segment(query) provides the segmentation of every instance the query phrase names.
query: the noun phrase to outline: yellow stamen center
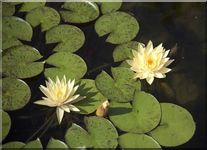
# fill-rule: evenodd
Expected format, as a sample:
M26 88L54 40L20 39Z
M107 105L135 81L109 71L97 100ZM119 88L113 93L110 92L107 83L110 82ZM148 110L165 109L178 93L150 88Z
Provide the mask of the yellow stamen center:
M147 62L146 60L147 66L151 69L153 69L156 65L156 61L151 57L147 58Z

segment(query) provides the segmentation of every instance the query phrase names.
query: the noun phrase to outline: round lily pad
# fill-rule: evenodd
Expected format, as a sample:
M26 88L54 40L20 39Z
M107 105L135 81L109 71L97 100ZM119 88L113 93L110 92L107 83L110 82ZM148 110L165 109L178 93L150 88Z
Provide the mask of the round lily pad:
M46 2L24 2L21 7L19 11L22 12L28 12L36 8L43 7L44 6Z
M119 44L130 41L135 38L139 30L139 25L136 19L132 16L124 12L117 11L117 12L108 13L102 16L96 21L95 26L96 33L101 37L108 34L110 35L107 37L106 42L108 42L114 44Z
M46 63L51 65L55 67L47 68L46 68L44 73L46 77L51 77L49 78L55 79L57 75L60 78L64 76L65 75L67 79L75 79L77 80L83 77L85 74L87 70L87 67L83 59L77 55L71 53L65 52L57 52L49 57L46 61Z
M11 3L7 3L5 2L3 3L2 4L2 16L12 16L15 12L15 6L10 4Z
M185 109L177 105L169 103L161 103L162 118L161 119L160 125L151 132L150 133L150 134L159 144L163 146L172 147L180 145L185 143L191 139L194 134L196 126L195 127L195 123L190 113Z
M68 149L68 146L63 142L59 140L52 138L51 138L48 143L47 146L47 150L52 149Z
M54 43L60 43L52 50L57 51L61 51L74 52L81 48L83 45L85 41L85 37L83 32L78 28L74 26L70 25L60 25L56 27L55 27L50 30L46 32L46 42L47 44Z
M23 81L19 79L5 78L3 78L2 83L2 104L3 110L8 111L16 110L21 108L25 106L28 102L30 98L31 94L31 92L29 86Z
M117 11L118 10L121 8L122 2L102 2L101 5L101 10L102 14L104 14Z
M136 89L138 92L141 88L141 85L139 80L132 79L134 74L130 69L122 67L111 68L113 78L105 72L104 71L96 77L95 81L97 87L104 96L109 99L113 101L124 102L128 102L133 100L133 96Z
M13 142L9 142L2 145L2 148L5 149L19 149L23 147L24 145L25 147L25 143L17 141L11 141Z
M77 103L73 104L80 109L80 112L78 113L85 114L89 114L95 111L100 104L106 99L98 90L95 85L95 81L90 79L81 79L80 83L78 84L80 85L77 92L79 94L82 96L86 96L86 98L82 100Z
M40 139L39 138L33 141L28 142L23 148L24 149L43 149Z
M3 17L2 20L2 35L3 39L2 44L2 48L5 49L9 48L13 46L22 45L22 43L18 40L31 41L32 35L33 33L32 28L29 23L28 23L22 19L17 17L11 16L9 17Z
M82 2L65 2L63 6L61 7L65 9L65 11L60 11L62 17L65 22L76 23L86 23L95 20L99 15L99 9L96 3L86 0Z
M30 46L24 45L20 46L18 46L10 48L3 52L3 57L2 61L3 73L4 74L11 77L23 78L27 78L35 76L39 74L43 71L44 65L44 63L42 62L35 62L38 60L42 57L38 51L38 50Z
M147 135L143 134L135 134L131 133L128 133L124 134L120 136L119 137L118 141L120 146L122 147L120 148L128 148L145 149L154 149L152 148L157 149L161 149L160 145L151 137Z
M37 25L41 24L41 32L46 31L53 27L58 25L60 21L60 17L58 12L54 9L49 7L40 7L38 8L37 8L29 12L26 16L26 21L28 22L34 27L39 26Z
M116 148L118 143L117 141L118 135L118 134L115 128L112 123L108 120L104 118L100 117L94 117L88 117L84 119L87 131L75 124L72 125L67 131L65 137L66 143L72 148Z
M2 111L2 139L4 139L8 134L10 130L11 126L11 121L10 117L8 113L4 111Z
M161 112L159 103L156 99L155 97L150 94L143 92L135 92L132 107L130 103L123 103L111 102L109 108L109 117L113 124L123 131L124 131L132 133L146 133L150 131L156 127L159 124L161 116Z

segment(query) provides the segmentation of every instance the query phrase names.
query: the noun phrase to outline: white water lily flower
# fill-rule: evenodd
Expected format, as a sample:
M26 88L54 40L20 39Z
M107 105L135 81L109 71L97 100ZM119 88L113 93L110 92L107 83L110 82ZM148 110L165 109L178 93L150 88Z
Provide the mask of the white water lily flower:
M152 84L154 80L155 76L157 78L165 78L166 76L165 74L171 71L171 69L166 67L169 65L175 60L171 59L171 61L169 57L166 56L169 54L170 50L165 51L164 46L163 48L162 43L156 47L154 49L153 47L153 43L150 41L149 41L146 47L140 43L137 50L132 50L133 55L133 59L131 60L127 60L127 62L131 67L129 68L135 72L135 74L134 78L137 79L137 78L142 79L146 79L146 81L150 84Z
M82 96L78 95L80 94L75 94L79 86L80 85L76 85L75 87L75 80L70 80L66 81L66 79L65 75L61 81L60 80L57 76L56 78L56 82L52 81L49 77L47 82L46 80L46 87L42 85L40 85L40 89L44 94L47 97L42 97L42 100L39 100L33 103L37 104L52 107L56 107L56 112L59 124L61 123L64 114L64 110L65 112L76 111L81 111L78 108L73 105L72 104L81 100L86 97Z

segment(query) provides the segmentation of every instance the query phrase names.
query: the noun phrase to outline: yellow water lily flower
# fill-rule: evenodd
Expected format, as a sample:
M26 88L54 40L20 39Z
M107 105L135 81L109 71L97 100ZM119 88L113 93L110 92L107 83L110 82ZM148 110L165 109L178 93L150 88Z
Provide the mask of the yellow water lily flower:
M142 79L146 79L147 82L151 85L153 82L155 77L158 78L165 78L166 76L165 74L171 71L171 69L166 67L171 64L174 60L166 56L169 54L170 50L165 51L164 46L163 48L162 43L156 47L154 48L153 49L153 44L150 40L145 48L145 46L143 44L139 44L138 49L136 50L132 50L133 55L133 59L131 60L127 60L127 62L131 67L129 68L135 72L134 78L137 79L137 78Z
M79 88L79 84L75 86L75 80L70 80L66 81L66 78L65 75L61 81L60 80L57 76L56 78L56 82L52 81L49 77L47 82L46 80L46 87L42 85L40 85L40 89L44 94L47 97L42 97L42 100L35 101L34 103L36 104L43 105L51 107L56 107L56 112L59 124L61 123L64 113L64 111L69 113L71 111L80 111L78 108L73 105L73 103L77 102L85 98L85 96L80 96L80 94L75 94L78 88Z

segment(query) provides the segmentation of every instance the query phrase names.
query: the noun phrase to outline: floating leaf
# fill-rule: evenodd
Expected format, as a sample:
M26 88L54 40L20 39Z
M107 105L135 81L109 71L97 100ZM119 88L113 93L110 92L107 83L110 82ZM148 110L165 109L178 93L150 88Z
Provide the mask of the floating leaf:
M10 117L8 113L4 111L2 111L2 139L4 139L8 134L10 130L11 126L11 121Z
M23 147L24 145L25 147L25 143L24 143L17 141L12 141L14 142L9 142L2 145L2 148L5 149L19 149Z
M2 104L3 110L10 111L19 109L25 106L28 102L30 98L31 94L31 92L29 86L23 81L18 79L4 78L3 77L2 86Z
M79 86L80 84L80 86L77 92L78 93L83 96L86 96L86 98L80 101L79 102L74 104L77 107L81 110L80 113L83 114L89 114L95 111L99 105L100 105L102 101L106 100L106 99L98 90L95 85L95 81L94 80L86 79L81 79Z
M49 77L53 79L57 76L60 78L64 76L65 75L67 79L75 79L77 80L83 77L85 74L87 70L87 67L83 59L77 55L71 53L65 52L57 52L49 57L46 61L46 63L52 65L56 67L46 68L44 73L46 77Z
M2 20L2 35L3 39L2 44L2 48L5 49L9 48L13 46L22 45L22 43L18 40L30 41L33 33L32 28L29 23L28 23L22 19L17 17L12 16L10 17L3 17Z
M5 51L4 50L2 62L3 66L3 73L8 76L12 77L23 78L27 78L35 76L39 74L43 71L44 65L44 63L42 62L34 62L40 59L42 57L38 51L38 50L30 46L24 45L20 46L13 47Z
M65 22L78 23L86 23L95 20L99 15L99 9L96 3L91 2L87 0L86 1L80 2L65 2L63 6L61 7L67 10L69 11L60 11L62 17Z
M97 87L104 96L113 101L124 102L132 101L135 90L140 90L141 86L140 81L137 81L133 79L133 76L134 74L130 69L121 67L117 67L111 69L113 76L113 78L112 78L105 72L104 71L96 77L95 82L96 80L96 85Z
M104 14L117 11L118 10L121 8L122 2L102 2L101 5L101 10L102 14Z
M63 142L59 140L52 138L51 138L48 143L47 146L47 148L48 150L53 148L54 149L68 149L68 146Z
M28 12L36 8L43 7L44 6L46 2L24 2L21 7L19 11L22 12Z
M2 16L12 16L15 12L15 6L14 6L9 3L4 3L6 2L2 3Z
M127 132L134 133L146 133L150 131L156 127L159 123L160 122L161 112L159 103L156 99L155 97L150 94L143 92L136 92L134 96L132 107L130 103L123 103L111 102L109 108L109 115L110 119L113 123L116 126L120 129Z
M180 145L185 143L192 138L193 135L195 131L195 123L190 113L185 109L177 105L169 103L161 103L161 107L162 115L160 125L151 132L150 133L150 134L160 145L165 146L171 147Z
M56 27L55 27L48 31L47 30L46 37L46 42L47 44L54 43L60 43L55 47L54 51L61 51L74 52L81 48L83 45L85 41L85 37L83 32L78 28L74 26L70 25L60 25Z
M148 148L149 149L161 149L160 145L151 137L147 135L143 134L135 134L131 133L127 133L122 135L121 135L118 140L119 144L121 147L122 148L129 148L144 149Z
M37 25L41 24L41 32L46 31L53 27L58 25L60 21L60 17L58 13L55 9L48 7L40 7L38 8L37 8L29 12L26 16L26 21L28 22L34 27L39 26Z
M113 53L113 57L115 62L121 61L132 58L133 54L132 56L132 50L134 49L136 50L139 44L142 44L136 41L131 41L126 43L125 43L117 46L114 50Z
M139 25L136 19L132 16L124 12L117 11L117 12L108 13L102 16L96 21L95 26L96 33L101 37L107 34L109 34L109 35L106 40L108 42L114 44L119 44L130 41L131 40L136 37L137 34L139 29Z
M117 140L118 136L117 132L115 128L111 123L111 122L104 118L93 116L95 117L91 117L85 118L85 123L87 131L86 131L78 125L74 124L68 129L65 136L66 142L71 148L96 148L116 148L117 144L118 144Z
M39 138L33 141L31 141L24 146L23 149L29 149L33 148L34 150L34 148L39 149L43 149L40 139Z

